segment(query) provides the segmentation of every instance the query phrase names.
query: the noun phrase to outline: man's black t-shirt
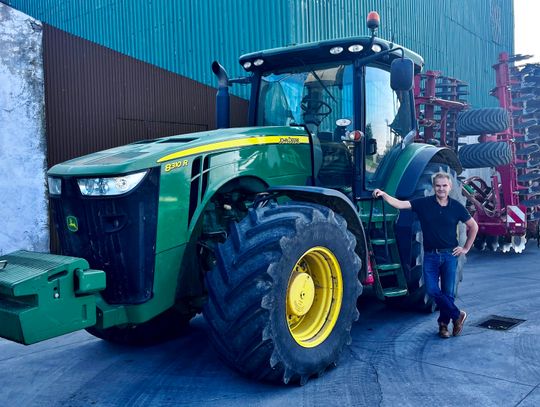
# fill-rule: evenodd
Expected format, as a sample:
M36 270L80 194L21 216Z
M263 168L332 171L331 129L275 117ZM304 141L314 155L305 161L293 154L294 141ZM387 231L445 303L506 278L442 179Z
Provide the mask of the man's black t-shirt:
M445 206L441 206L437 201L435 195L416 199L410 201L412 209L417 215L421 224L423 235L423 242L424 250L447 249L458 247L457 234L457 225L459 221L464 222L468 221L471 217L465 207L456 200L449 198L449 203Z

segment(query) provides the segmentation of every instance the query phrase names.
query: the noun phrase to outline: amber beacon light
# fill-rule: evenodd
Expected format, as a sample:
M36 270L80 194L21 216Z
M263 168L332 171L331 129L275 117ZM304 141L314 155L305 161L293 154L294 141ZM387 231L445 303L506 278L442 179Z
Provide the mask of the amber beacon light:
M368 14L367 19L367 26L372 32L379 28L380 22L380 17L377 11L372 11Z

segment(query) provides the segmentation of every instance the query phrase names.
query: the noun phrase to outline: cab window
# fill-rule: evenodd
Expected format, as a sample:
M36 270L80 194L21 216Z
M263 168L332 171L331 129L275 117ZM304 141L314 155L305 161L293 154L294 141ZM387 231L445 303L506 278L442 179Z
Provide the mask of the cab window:
M375 189L375 174L382 160L392 147L399 143L412 128L412 112L408 92L394 92L390 86L390 72L375 66L367 66L365 78L366 122L365 130L366 148L365 170L366 174L366 185L368 189Z

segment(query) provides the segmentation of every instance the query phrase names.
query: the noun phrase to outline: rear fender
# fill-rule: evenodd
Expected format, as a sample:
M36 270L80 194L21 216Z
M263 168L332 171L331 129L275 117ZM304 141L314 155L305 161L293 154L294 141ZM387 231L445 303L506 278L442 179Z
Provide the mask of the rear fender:
M415 188L422 174L428 163L433 162L449 165L453 169L459 174L463 171L458 158L454 151L448 148L439 148L433 147L427 148L419 149L412 155L408 161L396 166L396 170L394 172L398 171L402 175L396 174L398 179L394 195L399 199L409 199L414 194Z

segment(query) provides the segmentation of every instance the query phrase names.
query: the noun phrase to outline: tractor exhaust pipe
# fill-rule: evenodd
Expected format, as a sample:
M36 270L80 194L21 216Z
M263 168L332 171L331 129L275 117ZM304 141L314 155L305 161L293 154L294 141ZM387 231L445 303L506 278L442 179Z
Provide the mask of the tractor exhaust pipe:
M216 124L217 128L230 128L230 100L228 88L229 86L229 79L227 73L223 67L219 62L215 61L212 64L212 70L218 80L218 89L216 97Z

